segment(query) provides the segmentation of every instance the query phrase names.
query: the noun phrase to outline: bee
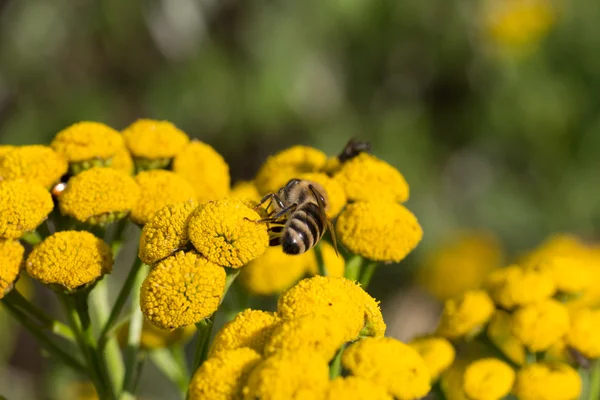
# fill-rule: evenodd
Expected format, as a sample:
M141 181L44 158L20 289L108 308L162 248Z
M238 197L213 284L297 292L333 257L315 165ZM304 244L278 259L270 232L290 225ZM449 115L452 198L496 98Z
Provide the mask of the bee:
M338 156L339 161L343 163L344 162L349 160L357 156L363 152L370 152L372 146L367 142L359 142L354 139L350 139L350 141L346 145L343 150Z

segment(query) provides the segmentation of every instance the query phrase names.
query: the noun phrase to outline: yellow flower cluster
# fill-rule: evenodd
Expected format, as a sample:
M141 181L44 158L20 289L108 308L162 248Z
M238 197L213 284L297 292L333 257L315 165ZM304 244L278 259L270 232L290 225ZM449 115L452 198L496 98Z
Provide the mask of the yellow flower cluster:
M67 171L68 166L66 158L61 154L56 152L50 147L39 145L28 145L30 146L14 147L0 157L0 180L21 179L34 181L40 184L46 188L50 188L53 184L57 183L60 179Z
M147 119L139 119L123 130L122 133L127 147L135 159L137 164L141 161L159 161L159 167L163 167L167 165L170 160L178 154L189 141L188 136L168 121L159 121Z
M35 181L15 180L7 180L5 181L0 181L0 204L2 204L0 211L0 238L9 239L17 239L27 232L34 231L47 217L53 208L53 202L50 193L41 185Z
M24 252L23 246L17 240L12 240L0 239L0 299L13 289L15 283L19 277L21 271Z

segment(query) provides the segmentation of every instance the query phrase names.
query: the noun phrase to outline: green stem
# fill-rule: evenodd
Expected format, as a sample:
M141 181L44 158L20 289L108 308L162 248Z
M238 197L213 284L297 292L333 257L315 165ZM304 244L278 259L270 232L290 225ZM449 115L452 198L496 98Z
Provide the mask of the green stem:
M318 274L322 276L328 276L328 271L326 265L325 265L321 247L319 242L315 248L315 253L318 270Z
M592 367L589 372L590 376L589 375L590 384L589 395L588 400L596 400L600 399L600 361L596 359L593 363Z
M198 369L207 358L209 347L210 339L212 334L212 330L214 323L214 319L215 313L209 318L205 319L196 324L197 330L197 340L192 372L193 374Z
M241 270L241 268L237 268L239 269L226 269L226 283L224 288L224 292L220 303L222 303L234 282Z
M179 390L181 397L184 398L188 389L189 383L189 378L186 370L183 370L180 363L169 349L163 348L159 348L149 352L150 359L162 373L174 383L176 384Z
M335 356L330 365L330 379L333 379L332 380L341 375L341 361L342 355L346 347L346 344L343 344L338 351Z
M361 267L363 262L363 258L358 255L354 255L351 259L347 261L345 269L345 278L352 280L358 280L360 276Z
M190 375L189 368L184 345L183 343L177 343L170 347L173 358L177 361L179 368L184 374L189 383Z
M34 232L28 232L24 234L21 238L24 242L32 246L34 246L40 243L43 239L41 235L36 231L32 231Z
M378 264L375 262L370 262L364 267L360 277L360 281L361 287L365 290L366 290L369 284Z

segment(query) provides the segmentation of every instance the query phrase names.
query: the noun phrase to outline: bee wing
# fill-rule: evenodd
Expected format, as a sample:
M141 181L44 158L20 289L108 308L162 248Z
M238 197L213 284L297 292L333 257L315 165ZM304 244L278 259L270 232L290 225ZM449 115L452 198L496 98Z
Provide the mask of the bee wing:
M325 209L325 205L321 195L312 185L308 185L317 201L318 206L322 216L326 222L328 231L330 231L333 243L334 248L337 256L339 256L336 236L331 221L326 214Z

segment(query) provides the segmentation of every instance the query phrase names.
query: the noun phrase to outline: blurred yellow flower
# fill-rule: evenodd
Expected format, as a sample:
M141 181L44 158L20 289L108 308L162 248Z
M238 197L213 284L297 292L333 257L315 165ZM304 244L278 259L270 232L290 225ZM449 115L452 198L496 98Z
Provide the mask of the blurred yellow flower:
M19 146L7 145L0 145L0 157L2 157L8 153L9 152L18 147Z
M256 204L261 200L261 196L254 182L252 181L238 181L233 186L229 196L243 200L249 201Z
M194 247L205 257L212 262L225 267L238 268L257 258L263 254L269 245L269 237L266 224L255 222L261 218L257 213L245 204L242 200L231 198L227 198L210 202L199 207L189 220L189 237Z
M340 277L344 276L345 270L345 261L343 257L337 254L334 247L328 242L324 241L320 241L318 246L320 246L321 256L328 276L336 277ZM314 276L319 274L318 267L318 262L315 249L311 249L308 253L310 255L310 259L305 259L308 261L307 268L308 275ZM297 255L292 257L298 257Z
M463 382L464 373L470 361L468 360L457 358L451 366L443 372L439 379L439 383L445 399L450 400L471 400L465 395Z
M299 179L306 180L317 183L319 185L324 189L325 193L323 193L327 201L327 206L326 210L329 217L333 218L338 215L347 202L346 194L340 184L335 180L331 178L324 173L315 173L304 173L296 177Z
M87 161L92 162L85 169L94 166L105 166L109 164L109 160L123 147L124 143L123 138L119 132L103 123L84 121L72 125L58 132L51 143L51 146L55 151L64 155L70 163L78 164Z
M181 152L184 147L189 141L188 135L171 123L172 122L147 119L138 119L122 131L123 136L127 147L133 156L137 158L151 160L159 160L163 159L169 160Z
M211 316L217 309L221 301L225 289L226 274L223 268L194 253L180 251L157 264L143 282L140 297L141 309L148 320L158 327L169 329L173 329L197 323L203 319Z
M532 352L537 352L547 350L550 346L558 341L567 333L570 324L569 315L566 307L561 303L552 299L548 299L525 306L516 310L512 317L512 330L515 336Z
M353 376L349 376L347 377L339 377L330 382L324 400L393 400L392 396L389 395L383 387L375 383L365 379Z
M511 309L517 306L522 306L549 298L556 292L556 286L553 279L548 273L526 269L514 265L504 268L498 269L490 273L486 281L485 286L496 303L506 309Z
M366 338L349 346L342 355L342 365L352 373L352 375L366 379L386 388L389 393L396 398L401 400L418 399L429 393L431 376L423 359L413 348L395 339L389 338Z
M509 359L516 364L521 365L525 363L525 350L524 346L512 332L512 320L511 315L504 311L496 310L488 325L487 331L487 335L491 342Z
M330 156L332 157L328 157L324 165L321 170L323 172L330 176L334 175L341 167L342 163L339 158L338 156Z
M45 284L52 285L68 291L73 291L79 288L93 283L104 275L112 271L113 260L110 247L103 241L87 231L62 231L53 234L36 246L27 258L26 268L29 275Z
M464 391L468 397L474 400L497 400L503 398L511 392L515 379L515 371L506 363L494 358L484 358L471 363L466 369L464 374L463 381Z
M575 311L571 317L571 325L567 337L568 344L588 358L600 358L600 310L580 309L582 310Z
M582 388L582 383L579 374L573 368L566 364L554 362L547 362L527 365L517 372L516 382L513 391L516 396L521 400L573 400L578 399Z
M42 186L36 182L20 180L0 181L0 204L2 204L0 211L0 238L14 239L18 239L26 232L35 230L47 217L52 210L54 206L52 198L49 192Z
M423 231L416 218L410 211L403 206L391 201L381 201L365 202L361 201L347 205L337 219L335 229L339 241L352 252L368 259L386 262L400 262L415 248L422 239Z
M169 256L178 250L184 249L189 244L188 229L189 220L194 210L198 207L198 203L194 200L187 200L189 201L175 203L167 205L159 210L144 226L140 235L139 256L142 262L151 265Z
M40 145L31 145L27 146L15 147L10 151L6 152L0 159L0 180L21 179L25 179L38 182L41 185L48 189L58 182L63 175L67 172L68 166L66 158L49 147Z
M126 146L122 146L115 154L109 166L111 168L124 172L129 175L134 175L134 163L130 153Z
M454 361L456 352L453 346L447 339L439 337L425 337L412 340L408 345L417 351L424 361L430 374L432 381L435 381Z
M485 291L481 290L471 290L454 299L446 300L437 330L438 335L452 339L458 338L475 333L485 325L491 317L495 309L494 304Z
M10 240L0 239L0 299L1 299L14 288L15 283L19 277L22 266L24 251L24 247L16 240Z
M549 237L533 250L521 257L519 264L526 268L534 267L542 261L546 259L558 256L580 256L586 253L588 248L581 240L580 238L574 235L561 233L563 234L556 234Z
M240 399L242 395L242 389L248 376L253 369L261 361L261 356L254 350L247 348L237 348L239 349L226 350L222 351L205 361L195 373L190 383L188 396L189 400L202 400L206 399L215 400L223 400Z
M194 324L185 327L172 330L159 328L145 319L144 318L140 342L140 347L143 349L149 350L161 348L165 348L177 343L184 343L193 337L197 330ZM129 329L129 323L125 323L119 330L117 335L120 345L124 348L127 344L127 337Z
M578 293L587 288L590 284L591 271L586 259L575 255L571 256L556 256L544 258L529 269L540 271L549 275L553 279L558 291L565 293Z
M98 395L95 387L92 382L86 381L75 381L69 383L66 390L65 397L66 398L77 400L100 400Z

